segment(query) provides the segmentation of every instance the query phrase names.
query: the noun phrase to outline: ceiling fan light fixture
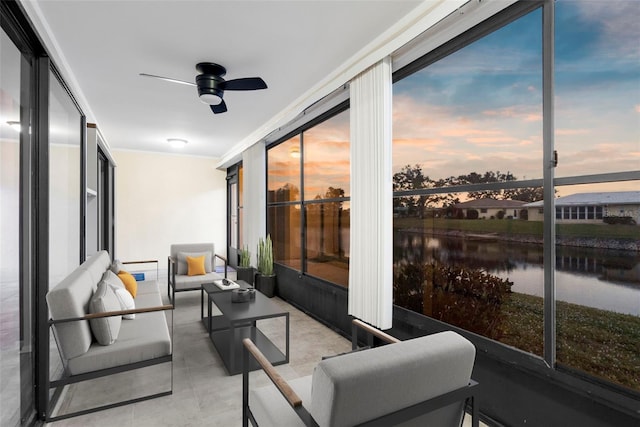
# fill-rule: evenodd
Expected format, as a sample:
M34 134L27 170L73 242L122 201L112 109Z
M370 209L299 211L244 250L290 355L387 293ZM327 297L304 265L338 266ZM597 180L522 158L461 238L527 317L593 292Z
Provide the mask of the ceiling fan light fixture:
M168 138L167 141L171 147L176 148L183 148L188 142L188 141L184 139L174 138Z
M204 103L210 105L218 105L222 102L222 98L220 95L213 93L201 93L200 96L200 100Z

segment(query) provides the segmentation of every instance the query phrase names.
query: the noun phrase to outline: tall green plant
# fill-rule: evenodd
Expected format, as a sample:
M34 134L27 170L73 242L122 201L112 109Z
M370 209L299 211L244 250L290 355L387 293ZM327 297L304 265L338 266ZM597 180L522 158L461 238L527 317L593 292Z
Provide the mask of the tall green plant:
M248 268L251 267L251 254L246 245L240 250L240 267Z
M273 276L273 258L272 243L269 233L265 239L260 238L258 244L257 252L258 258L258 269L259 273L265 276Z

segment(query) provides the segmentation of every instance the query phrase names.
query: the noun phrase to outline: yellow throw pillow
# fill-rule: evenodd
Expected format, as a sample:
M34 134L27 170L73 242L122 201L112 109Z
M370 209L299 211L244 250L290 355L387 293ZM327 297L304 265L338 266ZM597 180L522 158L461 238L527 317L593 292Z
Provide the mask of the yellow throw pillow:
M118 276L123 283L125 287L130 293L134 299L137 294L137 282L133 276L128 272L121 270L118 274Z
M187 272L188 276L202 275L206 274L205 267L205 255L197 257L192 257L188 256L186 257L187 265Z

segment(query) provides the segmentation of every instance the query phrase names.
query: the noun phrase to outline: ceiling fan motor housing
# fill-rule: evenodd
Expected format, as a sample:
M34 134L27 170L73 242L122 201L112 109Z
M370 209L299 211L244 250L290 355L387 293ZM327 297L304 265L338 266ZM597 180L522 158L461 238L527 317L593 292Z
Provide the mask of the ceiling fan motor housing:
M210 74L201 74L196 77L196 82L200 99L203 103L210 105L219 105L222 101L224 79L218 76Z

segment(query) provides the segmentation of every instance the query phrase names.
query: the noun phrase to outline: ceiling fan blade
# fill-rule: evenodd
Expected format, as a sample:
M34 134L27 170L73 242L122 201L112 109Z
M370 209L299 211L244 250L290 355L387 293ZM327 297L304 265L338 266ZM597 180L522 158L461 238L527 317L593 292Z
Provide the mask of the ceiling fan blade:
M265 89L267 88L267 86L263 79L259 77L251 77L249 78L242 78L238 79L228 80L224 82L224 90L228 90L243 91Z
M139 76L150 77L155 78L171 82L176 83L193 86L197 85L194 83L180 80L166 77L160 76L144 73L140 73Z
M216 114L223 113L227 111L226 103L223 99L222 102L220 104L216 105L210 105L210 107L213 113Z

